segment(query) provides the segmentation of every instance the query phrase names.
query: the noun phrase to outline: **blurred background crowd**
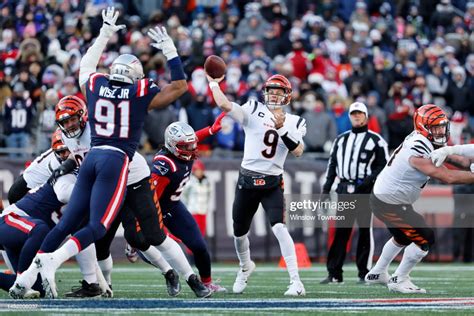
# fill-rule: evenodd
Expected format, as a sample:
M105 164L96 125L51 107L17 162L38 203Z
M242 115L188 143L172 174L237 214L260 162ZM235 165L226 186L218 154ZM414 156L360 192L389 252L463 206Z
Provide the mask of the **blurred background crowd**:
M162 85L170 81L166 69L166 59L149 45L145 30L157 24L165 25L178 48L189 80L189 91L170 108L152 111L148 117L142 142L143 151L152 153L162 145L165 126L176 120L186 121L196 130L211 124L219 113L210 95L202 66L207 56L214 54L221 56L229 66L221 88L235 102L242 104L250 98L261 99L261 86L269 75L279 73L288 77L293 85L292 106L286 110L303 116L307 121L308 133L305 139L307 151L326 156L337 134L350 129L347 106L357 100L367 104L370 116L369 127L386 138L391 149L395 149L412 130L413 111L422 104L434 103L444 108L451 118L451 143L456 144L470 142L474 124L474 1L462 0L335 0L263 0L259 2L223 0L165 0L161 1L141 0L118 1L104 0L0 0L0 154L28 158L49 148L50 136L56 127L54 121L54 106L62 96L71 94L82 97L77 81L80 59L97 36L102 22L100 11L111 4L122 11L118 23L128 27L111 40L99 63L99 71L106 73L114 58L123 53L134 53L143 63L146 75ZM225 118L221 133L200 146L202 154L224 154L241 151L243 147L243 131L229 118Z

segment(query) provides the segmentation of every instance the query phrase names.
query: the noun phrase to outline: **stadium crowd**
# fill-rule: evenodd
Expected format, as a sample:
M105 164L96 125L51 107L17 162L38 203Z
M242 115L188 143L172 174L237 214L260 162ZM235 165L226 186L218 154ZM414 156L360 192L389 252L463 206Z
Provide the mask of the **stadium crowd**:
M165 70L166 58L151 48L144 31L157 24L166 26L177 47L189 79L189 91L170 108L152 111L147 119L142 145L145 151L153 152L163 144L164 127L177 120L186 121L196 130L212 124L219 113L210 93L202 66L207 56L214 54L221 56L227 62L227 74L220 86L230 99L239 103L252 97L261 99L261 87L270 74L279 73L290 79L293 89L291 108L286 110L305 117L309 128L305 140L307 152L328 152L336 135L351 128L347 108L354 100L367 104L370 116L369 129L380 133L388 140L390 149L396 148L413 129L412 117L414 110L423 104L434 103L446 110L451 119L451 142L455 144L470 142L474 123L474 2L466 0L400 0L332 1L324 0L302 1L264 0L258 2L221 0L207 1L156 1L156 11L137 5L140 1L26 0L17 1L1 0L0 5L0 77L1 141L2 153L28 158L49 148L50 137L56 128L54 106L63 95L83 97L78 87L79 62L98 34L101 24L100 10L111 4L121 11L119 23L128 27L112 39L98 66L105 72L118 53L131 53L139 57L145 69L145 75L161 85L169 81ZM224 118L222 132L200 145L202 151L210 153L213 148L242 151L244 138L242 128L230 118Z

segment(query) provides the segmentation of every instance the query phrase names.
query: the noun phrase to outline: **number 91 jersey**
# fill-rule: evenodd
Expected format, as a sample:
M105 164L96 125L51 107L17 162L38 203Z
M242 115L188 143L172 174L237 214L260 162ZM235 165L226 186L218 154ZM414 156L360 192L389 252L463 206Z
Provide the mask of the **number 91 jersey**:
M131 160L139 143L145 119L148 112L148 106L155 95L160 91L157 85L150 79L142 79L130 85L116 85L112 83L106 75L99 73L92 73L86 84L87 104L91 129L91 146L98 146L108 145L123 150Z
M272 112L263 104L254 100L250 100L241 106L242 109L245 113L245 118L243 122L243 126L245 134L244 155L241 166L246 169L260 173L270 175L281 175L283 172L283 166L289 151L274 127L273 116ZM285 113L285 120L284 125L292 136L302 144L306 132L306 123L304 119L296 115ZM235 103L234 106L239 106Z

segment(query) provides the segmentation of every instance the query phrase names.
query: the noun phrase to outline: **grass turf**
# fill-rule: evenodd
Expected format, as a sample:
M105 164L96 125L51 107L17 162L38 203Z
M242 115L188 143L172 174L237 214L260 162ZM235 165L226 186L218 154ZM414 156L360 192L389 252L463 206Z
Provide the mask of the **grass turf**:
M232 286L237 269L237 264L216 264L213 268L213 279L221 279L220 283L228 289L229 293L215 294L212 299L202 300L197 299L183 280L181 281L183 290L177 298L168 298L164 279L157 269L140 262L135 264L115 264L113 276L114 299L84 300L56 300L16 301L10 300L5 292L0 292L0 312L16 314L21 311L26 312L30 315L46 313L88 314L123 313L143 314L152 313L175 314L179 313L241 315L268 315L297 313L301 315L319 313L329 314L354 313L362 313L372 315L392 315L409 310L412 315L422 314L426 315L435 313L457 315L474 313L474 302L451 305L443 300L429 301L435 298L444 299L448 298L474 297L474 265L452 264L420 264L411 275L415 284L427 289L428 293L420 295L409 295L397 293L390 293L384 286L368 286L356 284L357 278L355 265L345 265L344 285L320 285L319 281L327 275L324 265L314 265L309 269L303 269L300 273L307 291L306 298L287 298L283 296L289 281L287 272L273 264L257 264L257 269L251 277L246 291L241 295L231 294ZM76 266L67 264L59 270L56 276L58 292L62 297L73 286L77 285L81 277ZM412 302L411 298L427 298L427 300ZM384 301L372 302L376 299L400 299Z

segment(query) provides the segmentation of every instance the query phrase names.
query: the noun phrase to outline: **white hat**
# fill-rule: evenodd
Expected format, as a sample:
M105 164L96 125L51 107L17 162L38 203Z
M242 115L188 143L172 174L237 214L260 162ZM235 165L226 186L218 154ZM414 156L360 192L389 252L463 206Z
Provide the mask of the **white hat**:
M349 108L349 116L352 112L357 111L359 111L365 113L366 117L368 117L368 112L367 108L365 104L361 102L355 102L351 104Z

